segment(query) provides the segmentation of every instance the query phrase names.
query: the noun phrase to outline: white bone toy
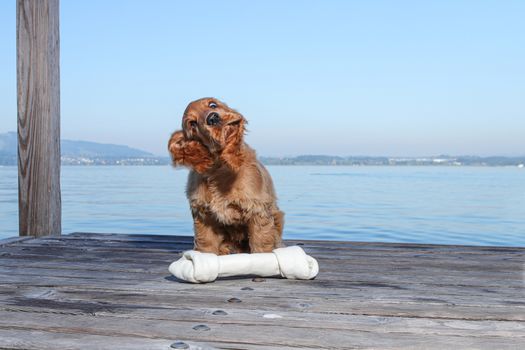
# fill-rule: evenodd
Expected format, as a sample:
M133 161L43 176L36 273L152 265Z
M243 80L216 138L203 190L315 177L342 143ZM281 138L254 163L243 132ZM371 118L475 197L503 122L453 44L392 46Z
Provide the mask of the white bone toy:
M218 256L211 253L203 253L193 250L184 252L182 257L169 266L169 272L179 279L194 283L212 282L219 277L224 277L246 275L255 275L264 277L275 276L280 276L291 279L313 279L318 273L319 269L317 261L312 257L306 254L303 249L298 246L292 246L284 248L277 248L271 253L235 254Z

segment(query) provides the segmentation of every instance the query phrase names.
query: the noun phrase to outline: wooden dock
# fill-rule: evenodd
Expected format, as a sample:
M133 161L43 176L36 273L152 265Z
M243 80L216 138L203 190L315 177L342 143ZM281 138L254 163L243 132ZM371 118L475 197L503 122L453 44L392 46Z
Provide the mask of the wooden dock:
M525 349L525 248L310 241L287 243L302 244L306 251L318 259L321 269L318 277L310 282L279 279L228 278L201 285L183 283L170 276L167 270L169 263L177 259L182 250L191 249L192 237L74 233L68 236L36 238L29 237L0 241L0 349L205 349L214 348L237 349L350 349L361 348L388 349Z

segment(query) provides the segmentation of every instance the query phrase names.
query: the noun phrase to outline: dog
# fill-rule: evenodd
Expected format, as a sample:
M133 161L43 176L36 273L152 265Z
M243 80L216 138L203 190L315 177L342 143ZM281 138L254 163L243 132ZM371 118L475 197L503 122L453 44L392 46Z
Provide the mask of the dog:
M184 166L190 169L186 190L193 218L195 239L194 250L222 255L234 253L251 253L270 252L274 249L282 246L282 234L284 222L284 213L279 209L271 176L262 164L257 160L255 151L244 142L246 119L238 112L216 98L203 98L192 102L187 106L182 119L182 130L175 131L169 139L168 148L174 166Z

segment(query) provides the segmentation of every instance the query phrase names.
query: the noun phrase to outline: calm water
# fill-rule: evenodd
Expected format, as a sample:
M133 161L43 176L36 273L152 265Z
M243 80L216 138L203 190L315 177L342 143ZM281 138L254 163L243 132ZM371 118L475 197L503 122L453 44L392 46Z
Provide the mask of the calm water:
M368 167L274 166L268 168L273 176L281 207L286 213L285 238L458 244L525 246L525 169L513 168L455 167ZM187 170L174 170L170 166L148 167L62 167L63 233L76 231L192 235L192 222L184 192ZM0 167L0 238L17 235L17 167Z

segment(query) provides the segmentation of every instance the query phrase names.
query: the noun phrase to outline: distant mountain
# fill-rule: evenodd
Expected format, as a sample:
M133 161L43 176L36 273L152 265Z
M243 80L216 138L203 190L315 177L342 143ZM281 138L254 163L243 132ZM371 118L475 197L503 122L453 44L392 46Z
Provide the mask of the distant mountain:
M98 142L83 141L63 140L61 142L61 155L68 157L155 157L152 153L138 149L123 145L96 143ZM6 133L0 134L0 154L5 155L17 155L17 136L16 132L8 132Z
M84 141L61 140L61 155L64 157L134 157L154 157L153 154L142 150L133 148L124 145L106 144Z
M144 158L157 158L151 153L138 149L123 145L107 144L85 141L61 140L61 153L62 159L75 159L79 158L98 159L102 158L113 159ZM17 147L17 132L7 132L0 135L0 165L16 165Z
M8 133L0 134L0 155L7 156L16 156L17 154L17 136L16 132L6 132Z

